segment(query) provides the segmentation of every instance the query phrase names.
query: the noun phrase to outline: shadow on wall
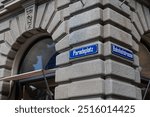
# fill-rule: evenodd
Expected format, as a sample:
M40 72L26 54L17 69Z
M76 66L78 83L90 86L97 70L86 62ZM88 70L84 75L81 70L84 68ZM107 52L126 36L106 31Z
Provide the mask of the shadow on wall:
M140 60L141 71L141 75L145 77L150 78L150 52L146 46L145 44L141 43L140 46L139 56Z

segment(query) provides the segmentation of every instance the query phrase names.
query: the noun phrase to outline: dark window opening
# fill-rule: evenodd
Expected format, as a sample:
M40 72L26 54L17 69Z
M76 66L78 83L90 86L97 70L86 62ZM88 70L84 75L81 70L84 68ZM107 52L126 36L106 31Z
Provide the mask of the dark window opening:
M58 54L55 49L55 43L48 37L49 38L44 38L35 42L29 46L29 47L22 58L20 64L18 72L18 74L29 73L31 73L38 70L42 70L43 71L48 70L46 71L52 70L56 68L56 57ZM30 77L30 75L29 76L30 78L27 80L20 80L16 82L16 93L15 97L16 99L33 100L49 100L54 99L55 89L55 88L57 85L55 82L55 74L51 73L44 74L44 71L43 73L43 74L39 76L33 77Z
M43 77L44 77L43 75L35 76L37 77L32 77L27 80L28 79L17 81L16 84L16 95L15 99L18 100L54 100L55 91L55 87L58 85L55 83L55 73L49 73L51 74L46 74L45 77L47 79L48 87L50 91L50 95L49 93Z
M18 73L20 74L41 69L51 69L56 67L56 56L55 43L53 43L52 39L46 38L36 42L29 47L25 53L25 55L22 59L20 65Z
M150 79L148 78L146 78L142 77L141 80L142 94L143 99L146 100L150 100L150 86L149 88Z
M140 62L141 72L141 82L142 96L144 100L150 100L150 84L149 86L150 80L150 48L147 42L143 40L142 40L140 44L140 48L138 49L140 49L138 54Z

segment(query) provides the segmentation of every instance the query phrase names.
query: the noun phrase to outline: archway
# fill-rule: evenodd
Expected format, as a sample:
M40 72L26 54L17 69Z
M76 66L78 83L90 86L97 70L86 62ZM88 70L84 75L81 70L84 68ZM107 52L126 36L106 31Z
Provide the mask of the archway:
M38 34L34 35L34 34L29 37L26 37L25 42L21 44L21 45L16 54L13 61L12 70L11 76L15 78L11 80L14 81L12 85L11 92L9 95L9 99L54 99L54 92L55 88L57 85L55 82L55 69L54 72L50 73L52 69L56 68L56 59L57 51L56 53L55 43L46 31L39 31ZM36 73L34 72L39 72L38 75L33 75ZM24 78L22 77L25 73L26 76ZM35 31L38 29L34 29L31 31ZM26 33L22 35L25 37ZM17 79L18 76L18 78L20 77L22 79ZM26 32L30 34L30 31ZM23 36L19 37L22 38L22 37Z
M14 57L13 61L11 75L15 75L18 74L18 71L20 63L24 56L25 58L25 55L23 54L27 53L27 52L34 44L35 43L45 38L49 38L50 42L51 42L56 43L54 42L53 41L51 37L50 37L49 33L43 30L44 31L36 31L38 30L36 29L31 30L33 31L33 30L38 32L36 33L38 34L34 34L30 33L31 32L29 31L27 32L23 34L18 39L18 41L22 39L20 38L24 38L25 41L22 43L21 43L20 47L17 51L15 55L15 59ZM26 37L26 35L25 37L26 33L29 33L31 34L30 37ZM11 51L8 53L11 54ZM15 47L15 44L14 45Z
M134 8L132 3L131 7L132 5L131 14L131 19L132 25L131 32L133 39L133 47L136 51L136 54L138 57L137 61L138 65L136 69L138 70L140 79L139 82L141 84L138 84L142 90L142 99L150 99L148 98L150 97L145 97L146 91L147 93L146 88L147 88L150 76L150 69L149 56L150 58L149 52L149 48L150 40L149 42L150 36L149 38L150 26L150 10L145 4L141 3L138 1L134 1ZM146 95L148 96L150 94Z
M139 52L138 54L140 63L141 75L141 82L142 96L144 100L147 99L145 100L150 100L150 86L149 88L150 84L150 37L149 33L147 34L145 34L142 38L141 42L139 46Z
M17 74L19 65L22 55L27 48L27 46L23 46L29 44L36 40L46 36L51 37L55 44L62 39L67 35L68 35L68 25L66 20L69 15L70 15L67 10L67 14L65 10L57 10L56 4L55 2L57 1L50 1L45 3L38 6L32 4L35 4L33 3L29 4L29 8L33 8L32 10L36 7L37 12L32 12L31 16L34 16L32 17L33 23L32 21L32 25L29 30L28 28L28 24L27 26L26 21L28 21L26 14L28 8L26 9L25 7L25 11L16 16L11 18L11 21L9 21L10 25L9 29L4 32L5 40L1 45L0 53L2 54L1 58L3 59L1 73L1 78L4 77L10 77L16 74ZM1 84L7 84L8 86L7 90L3 97L5 97L6 100L9 94L9 82L5 82ZM31 6L36 6L34 7L30 7L31 4Z

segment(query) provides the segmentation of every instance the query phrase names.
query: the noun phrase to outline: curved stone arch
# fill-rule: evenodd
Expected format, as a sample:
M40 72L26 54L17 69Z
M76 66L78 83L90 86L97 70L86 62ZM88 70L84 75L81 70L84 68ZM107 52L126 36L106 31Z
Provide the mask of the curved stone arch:
M146 6L142 4L138 3L140 2L133 1L135 2L131 1L131 8L135 10L132 10L131 13L131 19L132 23L131 30L132 32L131 33L133 37L138 44L139 41L139 44L141 40L143 36L143 35L148 34L146 33L150 32L150 9Z
M11 75L14 75L18 73L19 63L20 65L21 60L24 55L24 54L26 51L30 46L30 45L36 41L41 39L42 38L47 37L45 38L49 37L50 40L51 38L51 37L48 33L44 31L45 32L39 32L35 35L33 35L30 37L26 38L26 40L19 49L15 55L15 57L13 61Z
M131 32L133 39L133 47L136 48L136 52L135 54L137 55L138 67L137 66L136 71L137 69L136 74L137 72L140 79L139 81L142 82L142 78L145 77L145 78L149 78L148 69L149 61L148 62L149 56L149 51L146 44L146 47L145 44L142 42L149 42L146 40L150 40L150 36L146 36L150 34L150 8L147 6L134 0L132 0L130 1L131 15L131 21L132 23L131 28ZM149 44L148 45L149 47Z
M25 19L25 13L20 14L16 17L12 18L10 22L10 30L6 31L4 35L5 35L5 42L2 44L1 45L3 49L1 51L3 59L3 65L0 65L4 68L0 71L1 72L1 76L0 77L3 77L12 75L16 73L16 68L13 72L12 69L12 67L17 68L15 66L14 64L16 64L16 56L18 51L21 47L26 41L28 39L36 39L41 36L51 36L54 42L56 43L62 39L62 38L68 34L68 24L66 19L69 19L66 17L69 17L69 10L66 6L64 9L58 10L57 9L57 5L55 2L57 1L54 1L56 0L45 3L37 7L37 13L36 11L34 15L35 17L35 21L31 30L27 30L26 28Z

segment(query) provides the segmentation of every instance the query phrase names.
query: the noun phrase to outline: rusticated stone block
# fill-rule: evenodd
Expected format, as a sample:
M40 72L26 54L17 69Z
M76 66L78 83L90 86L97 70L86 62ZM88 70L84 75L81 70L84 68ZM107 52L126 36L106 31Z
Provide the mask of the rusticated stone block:
M55 31L52 36L52 37L54 41L60 38L64 35L66 35L69 31L68 27L68 23L69 22L65 21L64 22L63 21Z
M139 16L139 18L141 22L142 26L144 30L144 32L147 32L148 30L148 28L145 17L142 6L141 4L137 2L136 6L137 5L136 11L137 9L137 13Z
M84 97L88 96L103 95L104 93L104 86L105 84L103 79L99 78L95 78L93 79L80 81L76 81L71 83L60 85L57 87L56 86L55 93L55 99L66 99L78 97Z
M77 79L85 77L89 77L90 76L104 74L104 64L102 60L98 59L94 60L93 60L85 62L79 63L66 67L60 68L57 70L56 71L56 82L60 82L69 81L71 79Z
M84 4L84 7L83 4L82 5L81 1L76 2L72 4L71 3L69 7L70 9L70 13L72 14L79 11L87 8L92 6L99 5L101 4L102 6L102 0L92 0L92 3L91 0L82 0Z
M137 41L140 42L141 38L141 37L134 25L132 23L131 32L132 34Z
M70 45L76 44L81 42L88 41L94 39L99 38L103 36L103 30L102 32L103 27L99 24L94 25L90 26L89 27L78 30L71 33L69 39L70 37L69 41L70 39Z
M147 23L149 31L150 29L150 12L149 8L143 5L143 8L145 16Z
M1 33L7 30L10 30L10 21L8 20L4 22L1 22L0 25L0 33Z
M42 24L41 25L42 29L45 29L47 26L49 22L52 17L53 13L54 15L55 9L55 1L52 1L48 3L47 8L45 12L45 15L43 17ZM42 15L42 10L39 10L38 15L37 19L38 17L39 19L39 21ZM46 6L41 6L44 7ZM39 7L39 9L40 9L40 8ZM39 17L39 15L40 15L40 16Z
M69 47L70 46L69 41L70 43L69 39L69 35L67 35L63 38L58 42L57 41L55 48L56 46L56 51L60 51Z
M65 64L69 63L69 52L68 51L63 53L62 53L57 56L56 59L56 65L58 65L56 66Z
M111 38L112 38L122 42L129 45L130 46L132 46L132 36L128 33L116 27L109 24L108 24L104 26L104 38L108 38L106 39Z
M106 79L105 82L105 94L108 95L112 95L123 96L127 98L137 99L137 91L136 87L130 84L123 82L115 80L110 79Z
M131 12L131 18L133 22L136 26L138 30L140 33L140 35L143 35L144 33L144 31L141 23L139 18L138 17L137 13L133 12Z
M70 3L70 0L56 0L56 7L59 8L64 6Z
M119 13L118 13L115 11L109 8L105 8L107 9L104 9L103 14L103 21L110 21L114 22L119 25L129 30L131 30L131 23L130 19L127 18Z
M54 30L59 24L62 20L62 18L59 10L57 13L56 11L56 15L55 13L53 20L52 18L52 21L49 26L47 30L51 35Z
M120 77L122 77L126 79L133 80L134 82L135 78L135 73L134 68L131 67L118 62L116 62L112 60L106 60L105 63L105 74L108 75L114 75Z
M89 96L96 95L100 95L104 94L104 80L100 78L98 78L94 79L86 80L74 82L69 85L69 97L78 97Z
M68 89L69 91L68 86L70 84L66 84L64 85L60 85L55 88L55 98L56 100L61 99L68 99L69 98L68 93Z
M70 29L74 28L87 24L95 21L102 20L102 9L98 8L96 8L85 12L78 15L73 16L70 20L69 25Z
M131 13L130 8L128 5L124 4L123 5L122 3L120 0L103 0L103 4L104 6L108 5L112 5L113 6L119 10L129 15L130 15L130 11ZM121 8L120 6L121 4L122 4ZM134 0L132 0L132 1L133 1Z

